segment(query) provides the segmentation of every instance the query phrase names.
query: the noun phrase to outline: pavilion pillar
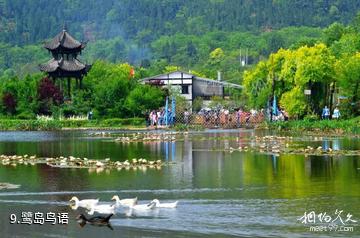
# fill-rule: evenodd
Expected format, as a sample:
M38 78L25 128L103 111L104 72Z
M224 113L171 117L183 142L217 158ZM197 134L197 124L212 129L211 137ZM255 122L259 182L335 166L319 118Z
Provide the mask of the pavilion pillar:
M68 88L68 96L71 101L71 83L70 78L67 78L67 82L68 86L67 84Z

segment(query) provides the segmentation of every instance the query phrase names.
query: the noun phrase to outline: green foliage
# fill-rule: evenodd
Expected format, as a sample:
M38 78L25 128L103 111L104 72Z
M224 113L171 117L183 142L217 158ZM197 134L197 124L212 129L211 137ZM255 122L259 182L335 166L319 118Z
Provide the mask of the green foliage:
M289 26L326 26L335 21L346 23L355 16L357 11L360 7L360 2L353 0L343 0L313 1L309 2L288 0L264 1L259 0L247 1L200 0L194 1L172 0L131 0L77 1L48 2L45 4L41 1L22 1L4 0L0 8L2 17L1 26L2 32L0 40L20 45L38 42L51 37L61 29L64 19L68 20L68 26L72 32L82 32L88 39L103 38L109 38L119 35L125 35L129 38L136 38L140 44L147 43L160 35L170 35L180 32L200 36L208 32L217 30L232 31L240 31L258 29L269 31L273 28L277 29ZM75 36L81 38L80 33ZM35 20L33 16L37 16Z
M192 105L193 112L196 112L200 111L203 105L203 99L200 97L196 97L193 102Z
M145 124L145 119L143 118L128 118L122 119L118 118L116 119L108 119L101 121L100 121L99 125L104 126L113 127L125 125L140 126L144 126Z
M22 79L15 76L11 77L4 75L0 78L0 94L3 96L10 93L15 101L16 102L16 106L15 110L11 110L11 114L15 116L19 114L23 116L28 115L25 117L33 117L34 113L37 113L39 106L38 95L37 90L38 84L42 75L38 74L28 75ZM2 114L6 114L10 111L6 109L5 104L1 104L2 111L1 112Z
M311 121L315 122L315 121L319 120L319 116L316 114L309 114L304 117L304 121Z
M124 126L134 126L136 127L145 126L145 119L143 118L110 118L112 119L98 120L68 120L70 119L60 121L62 128L93 128L120 128Z
M335 58L328 47L321 43L311 47L305 46L292 50L280 50L276 53L272 54L268 60L259 63L253 70L244 72L244 81L245 91L249 98L250 105L257 108L264 108L271 99L274 93L280 101L280 105L292 116L302 117L307 113L320 113L321 108L325 105L329 105L331 96L328 92L336 80L335 75ZM311 97L306 98L304 94L304 89L308 89L312 91Z
M296 60L298 61L295 76L295 83L299 85L304 85L308 83L321 82L331 82L334 75L334 62L335 58L330 52L328 48L323 44L317 44L316 46L310 47L305 46L298 49L295 53Z
M162 73L169 73L180 70L182 69L178 66L177 66L170 65L166 66Z
M345 24L350 17L355 16L359 3L342 3L332 0L327 4L319 2L308 4L286 0L280 4L274 1L265 3L259 0L253 1L215 1L201 0L196 2L175 0L173 1L107 0L100 3L96 1L76 2L66 1L56 4L50 2L44 5L39 1L27 1L23 3L5 0L4 7L0 9L1 15L0 27L2 31L0 38L0 75L11 68L19 77L39 71L37 65L46 61L48 57L47 52L43 50L40 43L54 37L61 29L65 18L68 31L78 39L88 41L86 49L81 56L85 62L92 63L98 60L105 60L114 63L128 62L150 68L153 73L163 72L166 65L177 65L184 69L194 69L202 75L212 78L216 77L216 71L221 70L225 79L234 82L241 83L243 69L239 62L239 49L243 49L243 57L247 48L249 64L255 63L281 48L313 44L322 37L320 26L326 26L335 20ZM34 21L34 14L40 21ZM219 52L213 57L209 56L213 53ZM297 7L304 11L296 11ZM329 13L322 9L329 9Z
M205 129L206 128L202 125L192 125L180 124L176 124L174 127L175 130L178 131L204 131Z
M56 119L50 120L39 119L33 120L28 120L0 119L0 130L24 130L28 131L45 130L59 130L63 128L116 128L120 128L124 126L145 127L145 118L127 118L123 119L117 118L112 119L100 120L54 120Z
M352 103L357 103L358 92L355 80L349 76L352 66L346 72L347 58L352 57L360 50L360 14L355 14L360 8L360 1L350 0L309 1L306 5L303 1L280 0L268 1L201 0L195 1L141 0L69 1L51 2L2 0L0 6L1 19L0 24L0 88L1 96L8 92L16 98L16 110L11 112L17 118L33 118L45 102L38 102L36 90L40 76L33 74L38 71L38 64L44 62L49 58L46 50L42 49L42 42L55 36L61 29L64 19L67 19L68 31L78 39L88 41L87 47L81 56L85 62L94 63L93 68L84 80L84 91L76 90L72 92L72 102L60 105L45 105L53 115L85 115L92 109L96 118L140 116L147 109L161 105L159 92L147 91L134 80L148 76L180 69L191 70L202 77L215 78L219 69L224 80L245 85L245 91L240 95L236 95L238 105L263 108L273 93L281 100L290 101L290 95L296 96L297 102L281 104L297 115L307 113L318 112L322 106L329 103L329 87L335 83L340 86L340 92L349 96ZM309 98L309 103L304 111L300 94L305 88L318 92ZM129 62L146 68L136 68L135 79L129 79L130 65L122 63ZM240 54L244 58L246 53L248 65L240 66ZM152 97L159 98L152 106L148 99ZM335 56L340 65L334 70ZM6 109L2 105L0 113L5 114ZM185 101L179 108L188 108ZM142 92L147 99L139 99ZM294 110L295 105L299 105L300 109ZM353 109L351 113L359 113Z
M183 96L179 95L174 95L176 103L176 115L182 115L185 111L190 109L190 106L188 101ZM170 98L169 103L169 107L171 107L171 97L168 98Z
M188 125L179 123L175 125L174 129L177 131L188 131L189 129Z
M271 92L271 83L268 77L269 72L267 62L261 62L251 71L246 71L244 75L244 83L245 91L249 98L249 104L251 107L260 108L264 107L269 99Z
M145 127L145 119L143 118L110 118L112 119L98 120L71 120L69 119L60 121L62 128L120 128L123 126Z
M127 98L125 103L125 107L126 107L130 114L139 115L145 115L148 109L157 109L164 105L164 91L163 91L159 88L148 85L137 85L130 93Z
M228 106L228 102L223 98L218 96L212 96L210 100L212 101L209 103L209 107L213 109L216 109L220 107L221 108L226 107Z
M340 23L336 22L332 24L324 30L324 41L328 46L341 39L342 35L344 34L346 30L344 25Z
M210 65L213 65L214 66L219 64L224 60L225 56L224 52L221 48L218 48L214 49L211 53L210 51L209 57L209 61Z
M302 89L298 87L294 87L293 89L284 93L281 98L280 103L281 106L286 109L286 110L290 116L300 116L305 114L307 106L306 99Z
M345 57L337 62L336 67L339 80L339 84L343 90L342 89L342 94L350 98L346 103L351 105L352 114L360 114L360 106L358 106L360 98L359 93L360 95L360 53L357 53L349 57Z
M51 115L55 118L75 116L86 116L92 109L95 118L123 118L144 116L145 111L158 108L164 104L164 92L160 89L140 84L136 78L142 77L143 69L136 70L135 78L131 78L130 71L132 67L128 64L114 64L101 61L96 61L83 81L83 89L77 89L72 81L72 100L64 103L59 88L66 82L56 81L58 85L54 85L52 80L44 78L42 74L32 74L20 79L15 76L2 76L0 82L1 107L0 115L11 115L20 119L30 119L35 118L37 114L42 114Z
M28 131L45 130L57 130L61 129L61 125L59 121L53 120L0 120L0 130L24 130Z
M87 75L84 79L85 88L86 87L90 89L92 93L92 100L95 112L97 116L102 117L125 117L125 107L124 105L126 98L133 86L130 77L130 72L131 66L127 64L119 64L121 65L109 64L101 61L97 61L92 67L91 71Z
M277 129L290 131L295 132L301 132L305 131L309 132L313 132L321 134L326 133L328 136L328 133L335 133L336 135L343 134L360 134L360 117L347 120L324 120L316 121L312 119L296 120L292 121L278 122L274 122L268 125L272 129Z

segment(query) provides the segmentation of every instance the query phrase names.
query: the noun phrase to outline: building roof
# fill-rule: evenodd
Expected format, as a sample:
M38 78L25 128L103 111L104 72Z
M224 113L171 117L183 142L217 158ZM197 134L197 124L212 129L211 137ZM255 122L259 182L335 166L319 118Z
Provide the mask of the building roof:
M200 77L196 77L197 82L198 81L202 81L204 82L211 83L221 85L234 88L243 88L243 86L241 85L236 84L227 82L225 81L221 81L205 78Z
M66 49L71 50L79 48L81 49L85 47L85 43L81 43L75 39L64 29L63 31L62 31L58 34L49 42L44 45L45 48L51 51L53 50L57 50L58 48L62 48Z
M157 75L141 79L143 81L156 80L179 79L193 79L195 76L192 74L187 72L176 70L178 71L175 71L167 73Z
M81 71L87 68L86 65L85 65L78 60L77 59L71 60L65 60L62 58L58 59L60 60L52 59L47 62L47 63L39 65L41 71L48 72L46 73L51 73L56 71L60 69L60 70L70 72L74 72Z
M141 79L142 81L161 80L169 80L188 79L194 79L198 81L220 85L235 88L243 88L243 86L238 84L230 83L225 81L221 81L205 78L199 77L195 75L188 72L181 71L177 70L179 71L175 71L167 73Z

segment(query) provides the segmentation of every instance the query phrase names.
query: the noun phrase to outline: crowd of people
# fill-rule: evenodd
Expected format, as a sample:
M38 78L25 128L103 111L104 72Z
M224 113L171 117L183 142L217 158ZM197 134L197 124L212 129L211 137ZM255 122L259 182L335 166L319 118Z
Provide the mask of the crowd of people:
M265 119L265 115L264 110L259 110L251 109L250 111L246 111L242 109L232 110L226 109L228 108L214 109L205 108L201 110L197 115L201 117L201 122L207 125L216 125L214 126L226 125L234 127L239 127L245 124L256 123L260 123Z
M159 126L172 125L174 122L175 117L175 113L172 113L171 109L168 109L168 111L166 115L166 110L163 108L162 108L158 110L153 110L149 113L147 122L148 126Z
M276 109L270 108L258 110L254 109L247 111L241 108L233 110L226 108L219 108L214 109L206 108L201 109L200 111L196 113L186 110L182 113L182 117L175 118L175 113L172 113L171 109L168 109L168 113L164 108L150 111L147 115L147 125L154 127L172 125L176 122L181 123L186 125L191 124L202 124L206 126L220 126L239 127L250 124L260 123L265 120L274 121L286 121L289 119L289 115L284 109L280 108ZM321 119L339 119L341 115L338 107L335 107L332 116L329 109L326 105L322 111Z
M200 111L196 113L189 110L185 110L181 115L183 116L175 118L175 114L172 113L170 108L168 112L167 116L164 108L157 110L153 110L147 113L147 125L149 126L156 127L169 125L173 125L175 122L185 124L185 125L192 124L201 124L205 126L217 126L240 127L244 125L260 123L265 120L270 118L270 110L261 109L261 110L252 109L248 111L244 110L241 108L235 110L231 110L227 108L219 108L214 109L206 108L201 109ZM288 120L288 114L283 110L279 110L277 114L272 114L272 121Z

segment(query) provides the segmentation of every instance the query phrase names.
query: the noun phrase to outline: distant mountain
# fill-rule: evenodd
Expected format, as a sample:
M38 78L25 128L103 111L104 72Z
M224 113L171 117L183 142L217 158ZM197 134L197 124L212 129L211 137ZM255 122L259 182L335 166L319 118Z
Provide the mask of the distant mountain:
M360 0L195 0L85 0L0 0L0 42L21 45L38 43L55 35L66 24L71 32L80 40L108 39L117 36L130 39L135 39L140 43L145 44L151 42L160 36L178 33L200 35L209 31L219 30L224 31L269 31L289 26L314 26L324 27L335 21L346 23L355 16L360 7Z

